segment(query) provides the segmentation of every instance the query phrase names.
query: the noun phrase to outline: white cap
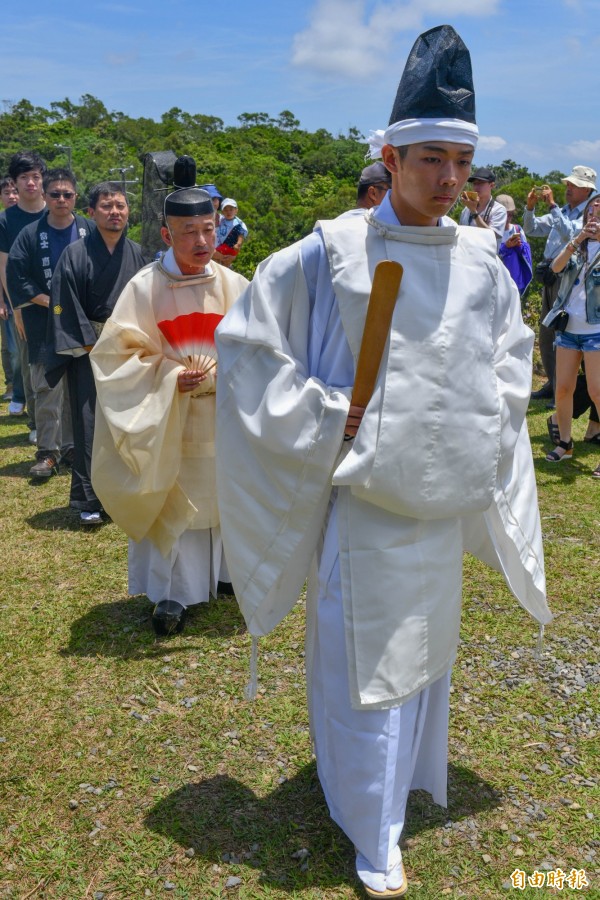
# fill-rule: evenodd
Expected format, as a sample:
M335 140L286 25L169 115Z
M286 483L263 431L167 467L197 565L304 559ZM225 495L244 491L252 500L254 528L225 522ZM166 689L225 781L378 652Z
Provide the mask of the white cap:
M222 201L221 205L221 209L223 209L228 206L229 206L233 207L237 209L237 202L232 198L226 198Z

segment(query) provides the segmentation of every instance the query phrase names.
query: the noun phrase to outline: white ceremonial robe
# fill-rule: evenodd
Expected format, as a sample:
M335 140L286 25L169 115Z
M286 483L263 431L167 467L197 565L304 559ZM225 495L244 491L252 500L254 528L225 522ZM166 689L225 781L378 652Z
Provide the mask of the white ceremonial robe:
M384 871L403 829L409 790L419 788L428 791L436 803L447 806L447 758L450 674L446 674L400 706L389 709L353 709L351 705L344 631L344 619L339 560L339 542L335 501L326 527L317 580L318 597L311 603L309 636L310 674L308 689L310 720L319 777L331 815L375 871ZM402 593L399 585L395 595Z
M462 546L502 572L519 602L542 624L552 619L546 603L540 526L532 458L525 419L530 387L533 334L522 322L518 292L495 253L492 237L480 229L460 228L447 218L439 228L405 228L398 226L387 198L371 225L359 217L342 217L323 226L327 244L316 234L268 259L260 266L251 285L217 330L220 363L218 384L217 483L225 549L235 546L236 560L229 570L250 632L259 636L271 630L296 602L315 552L334 482L338 487L342 579L353 706L394 706L448 671L455 655L459 620ZM344 453L343 434L366 311L369 274L378 260L387 257L402 261L405 272L377 385L351 450ZM407 597L401 610L386 590L400 577ZM402 661L394 651L396 634L409 634L411 651ZM332 375L335 360L346 362ZM365 599L373 595L378 599L371 608ZM416 569L413 548L421 560Z
M169 323L196 321L185 318L196 313L223 316L248 283L242 276L214 265L202 276L182 276L171 249L162 260L138 272L122 293L90 356L98 392L92 471L93 487L112 519L129 535L129 593L145 593L152 602L171 598L186 606L208 601L210 594L216 595L218 579L227 580L216 499L214 450L215 380L214 369L193 394L178 391L177 375L191 364L183 348L167 341Z
M208 529L187 529L176 541L165 558L156 545L146 538L138 543L130 539L128 545L128 591L130 595L145 594L154 605L163 599L175 600L185 607L208 602L211 595L217 597L218 581L230 581L222 547L222 542L219 525Z
M309 568L307 659L312 727L321 779L332 815L376 869L384 870L388 850L402 826L406 795L411 785L425 787L444 803L448 677L456 652L460 621L462 552L467 548L501 571L520 602L543 624L551 619L545 600L541 537L532 462L525 421L530 385L533 335L522 322L518 295L496 258L492 239L443 219L439 229L401 228L387 198L369 223L356 216L321 224L322 231L266 260L243 296L218 329L220 375L218 384L217 475L224 544L237 547L230 574L250 631L257 636L272 629L295 602ZM342 442L373 267L382 258L398 259L406 269L375 393L352 446ZM336 524L335 547L322 551L323 533L333 496ZM372 753L374 735L359 724L372 716L386 762ZM362 797L373 805L363 829L357 822ZM245 465L230 479L233 447ZM359 786L352 799L345 796L349 776ZM332 621L343 631L343 647L333 639ZM436 754L430 743L443 742Z

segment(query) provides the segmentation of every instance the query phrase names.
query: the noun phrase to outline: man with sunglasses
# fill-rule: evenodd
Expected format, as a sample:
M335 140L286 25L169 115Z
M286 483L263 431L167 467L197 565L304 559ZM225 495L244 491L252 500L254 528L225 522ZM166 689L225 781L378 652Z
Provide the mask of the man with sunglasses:
M60 459L70 464L73 453L73 441L70 411L64 388L65 381L63 377L51 388L44 375L49 350L47 337L50 290L52 274L65 247L90 233L89 221L73 212L77 196L76 179L68 169L57 168L47 171L43 181L46 209L41 218L23 229L13 244L8 258L7 275L9 291L14 307L20 310L27 340L31 380L35 398L37 443L36 462L28 472L33 479L46 479L57 472Z

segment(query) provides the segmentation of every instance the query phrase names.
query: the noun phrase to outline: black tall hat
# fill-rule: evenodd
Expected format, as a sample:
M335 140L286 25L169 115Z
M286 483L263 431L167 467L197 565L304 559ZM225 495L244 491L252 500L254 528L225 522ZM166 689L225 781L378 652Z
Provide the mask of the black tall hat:
M398 89L389 123L391 125L402 120L427 118L458 119L475 124L475 101L470 54L465 44L451 25L440 25L419 36L410 53Z
M397 92L388 128L371 132L369 138L370 158L381 158L383 145L399 146L435 141L463 143L475 148L478 137L478 130L475 120L475 100L469 51L455 30L448 24L431 29L418 37L410 53Z
M184 155L177 158L174 164L173 184L174 188L186 188L195 186L196 182L196 174L197 170L196 163L192 156Z

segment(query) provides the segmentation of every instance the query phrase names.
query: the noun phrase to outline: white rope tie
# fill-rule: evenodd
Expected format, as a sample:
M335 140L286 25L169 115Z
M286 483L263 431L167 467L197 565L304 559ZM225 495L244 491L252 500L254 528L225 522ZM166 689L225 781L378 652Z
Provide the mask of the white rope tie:
M245 689L245 698L252 701L256 699L258 688L258 674L257 670L258 660L258 636L252 636L250 663L250 679Z
M534 652L534 658L537 660L541 660L542 656L544 634L545 626L541 623L538 630L538 635L536 648Z

